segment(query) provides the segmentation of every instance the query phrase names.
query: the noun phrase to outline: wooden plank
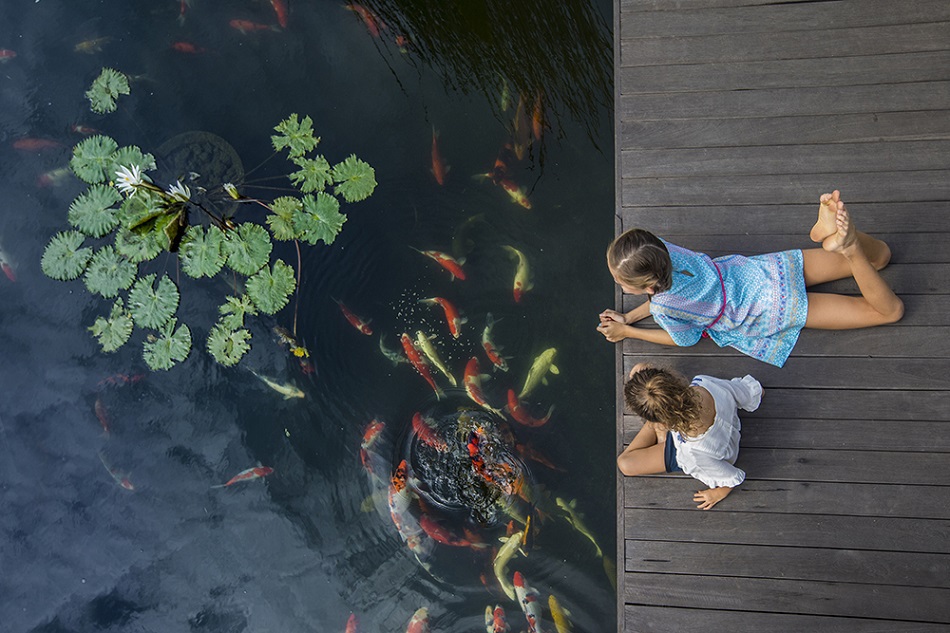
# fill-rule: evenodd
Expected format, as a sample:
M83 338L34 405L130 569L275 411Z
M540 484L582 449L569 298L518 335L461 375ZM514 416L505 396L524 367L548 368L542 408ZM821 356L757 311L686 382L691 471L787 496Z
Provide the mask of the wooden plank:
M780 546L915 552L950 553L950 521L867 516L848 516L734 512L715 508L711 511L640 509L626 508L624 512L625 538L651 540L659 536L668 541L752 544Z
M626 623L625 633L668 633L672 631L728 631L732 633L893 633L946 633L946 626L942 624L907 622L896 623L891 620L875 620L863 618L804 615L743 611L661 607L642 605L626 605L623 610Z
M899 484L950 485L947 475L950 470L950 453L909 453L886 451L780 449L743 448L736 462L737 466L763 480L806 481ZM895 440L900 434L895 432Z
M667 357L665 365L689 375L720 375L739 376L751 374L768 387L830 389L903 390L947 390L948 380L946 373L947 363L945 359L896 359L886 362L865 358L823 358L791 357L781 369L745 356L738 356L725 361L721 358L696 356L684 357ZM624 356L624 376L628 373L635 363L650 356L650 351L662 350L660 346L644 344L644 352L635 357Z
M622 180L622 194L623 206L652 206L657 207L698 205L723 206L733 204L765 203L770 204L809 204L816 191L828 191L836 188L842 191L861 191L861 197L879 202L934 201L943 202L950 199L950 175L945 171L912 171L907 172L845 173L794 173L774 175L666 178L638 178L631 174L624 174Z
M701 9L715 7L721 8L754 6L766 4L774 4L776 0L623 0L614 3L625 19L628 15L646 11L680 11L686 9ZM813 2L815 0L783 0L787 3L798 2L806 3ZM630 19L637 19L637 15L631 15Z
M856 357L893 358L924 358L945 359L950 358L950 327L916 327L897 324L892 326L846 331L807 330L802 332L793 352L793 357L823 357L832 356L842 358ZM741 353L730 347L719 347L710 340L705 339L690 347L654 347L651 355L666 356L709 356L729 359L741 357ZM641 356L648 353L643 342L627 339L622 343L625 354Z
M703 8L690 10L642 12L621 22L620 38L669 36L688 37L721 34L747 34L804 31L799 37L812 41L814 46L820 50L822 41L816 32L824 31L835 25L846 25L852 28L950 20L950 4L942 0L916 0L912 2L895 3L891 0L861 0L857 2L817 2L809 4L788 4L780 2L765 5L730 8Z
M810 59L780 60L745 62L684 64L661 66L631 66L618 69L622 94L685 92L825 86L832 89L843 86L882 83L889 84L950 79L950 51L927 52L856 57L826 57Z
M830 51L837 57L846 57L947 50L947 22L854 28L843 26L805 33L793 31L687 37L677 37L675 31L668 37L646 37L620 40L621 66L629 66L760 61L782 59L798 59L826 57ZM820 42L833 42L833 51L821 47Z
M682 120L622 120L619 143L622 148L690 148L733 146L770 146L788 144L849 142L854 143L885 141L947 139L950 135L950 117L942 110L925 111L864 113L786 117L734 118L713 118Z
M838 550L740 545L629 540L626 544L625 568L627 572L780 579L939 588L950 588L950 554L866 551L844 549Z
M823 87L657 94L621 95L619 116L623 120L650 120L769 117L858 113L864 112L938 110L945 107L950 99L950 81L930 81L885 85L844 86L833 90Z
M769 146L751 147L717 147L690 149L623 150L621 156L622 173L638 178L697 177L799 173L819 173L890 172L950 169L950 139L935 141L902 141L857 144L847 143Z
M759 480L750 477L713 510L734 512L737 516L757 512L772 514L837 515L915 519L950 519L950 486L893 485L815 482L780 482ZM626 477L623 483L625 507L647 509L692 510L696 507L691 495L699 488L696 481L689 477Z
M950 622L950 610L946 606L950 600L950 590L939 588L902 587L844 583L806 582L788 580L733 578L655 574L627 573L625 580L625 600L630 603L710 609L724 609L784 612L944 623Z
M770 204L764 208L750 199L742 203L725 206L701 206L625 207L621 210L622 224L621 231L636 227L643 227L661 236L695 235L700 232L705 236L742 234L744 240L735 242L731 248L742 248L746 242L752 245L756 235L787 236L781 239L795 240L802 244L811 244L807 235L817 216L819 191L810 194L815 201L801 204ZM950 201L892 202L869 201L866 192L842 190L842 194L854 216L868 232L874 235L892 235L906 232L927 234L936 233L950 233ZM904 255L899 249L892 249L895 262L899 262ZM765 246L761 252L772 252L781 248ZM674 243L682 243L687 246L693 243L673 239Z
M945 453L950 452L950 425L945 421L920 421L828 419L804 419L786 418L781 410L771 407L777 417L764 417L748 419L744 412L739 413L742 420L741 449L755 448L798 449L921 452ZM641 427L641 419L634 415L623 415L624 445L629 444ZM850 411L851 416L863 414L863 408ZM823 392L810 392L821 398L827 398L827 394Z

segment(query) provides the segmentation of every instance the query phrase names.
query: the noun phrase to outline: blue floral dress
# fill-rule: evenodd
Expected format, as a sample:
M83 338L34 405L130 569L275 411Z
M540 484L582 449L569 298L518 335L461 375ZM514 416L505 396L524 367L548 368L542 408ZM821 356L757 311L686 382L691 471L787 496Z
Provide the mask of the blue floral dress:
M808 304L804 280L802 251L794 250L749 257L731 255L712 259L706 255L665 242L671 256L673 270L671 290L651 296L650 312L656 322L667 332L678 346L696 345L705 332L719 347L730 346L756 359L781 367L788 358L806 321Z

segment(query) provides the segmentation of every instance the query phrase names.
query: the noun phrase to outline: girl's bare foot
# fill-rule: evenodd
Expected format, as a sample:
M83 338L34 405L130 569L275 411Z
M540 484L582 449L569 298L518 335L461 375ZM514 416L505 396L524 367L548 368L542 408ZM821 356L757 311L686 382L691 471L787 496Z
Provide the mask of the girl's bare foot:
M837 232L836 219L836 213L839 207L840 197L840 192L837 190L830 194L822 194L820 198L820 204L818 212L818 219L810 232L810 238L815 242L820 243Z
M827 251L839 253L847 257L856 249L860 247L857 237L857 232L853 224L850 219L850 215L843 203L838 202L839 207L835 216L836 229L835 233L825 239L822 243L822 248Z

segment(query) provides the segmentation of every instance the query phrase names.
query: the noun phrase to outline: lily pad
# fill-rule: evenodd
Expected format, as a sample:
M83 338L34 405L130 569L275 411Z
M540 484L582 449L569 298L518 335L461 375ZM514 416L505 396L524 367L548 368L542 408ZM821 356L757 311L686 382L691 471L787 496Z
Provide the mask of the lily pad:
M101 114L112 112L116 110L116 100L121 94L130 95L130 87L128 79L124 74L111 68L103 68L100 74L93 82L90 88L85 94L90 103L91 111Z
M90 292L96 293L107 298L115 297L120 290L128 289L134 281L138 267L116 252L112 246L106 245L94 253L85 272L85 283Z
M293 162L301 169L290 174L289 179L304 193L309 193L317 191L323 191L326 186L334 182L329 162L322 156L317 156L311 159L300 157L294 158Z
M124 227L115 232L115 248L117 252L125 257L132 263L139 263L150 260L157 256L164 248L153 233L138 234Z
M334 181L338 183L334 190L335 194L340 195L348 202L357 202L369 197L373 192L377 184L375 177L375 170L367 163L359 159L354 154L333 167L332 174Z
M78 143L73 149L73 155L69 164L74 173L81 179L90 184L102 183L113 177L113 154L119 145L111 138L101 135L94 135Z
M293 221L294 213L302 209L302 203L296 198L286 196L275 199L270 205L273 213L267 215L266 221L275 239L285 241L295 239L298 237Z
M156 274L150 274L137 280L130 290L128 300L131 313L136 324L143 328L157 329L174 316L178 306L180 297L179 288L164 274L155 287Z
M227 265L238 273L250 276L259 270L268 262L272 247L268 233L262 226L248 222L239 225L237 229L227 233L222 245L222 250L227 257Z
M134 165L144 172L156 169L156 162L154 156L149 153L144 153L138 146L125 146L116 150L112 156L112 163L111 172L115 172L120 166L127 167Z
M100 237L110 232L119 225L117 210L114 205L123 199L115 188L100 184L95 184L78 196L70 206L68 213L68 222L90 237Z
M147 365L154 370L165 370L169 369L186 358L191 350L192 340L190 329L184 323L176 329L177 319L172 318L160 327L158 336L150 335L143 344L143 357Z
M93 253L92 247L81 247L86 237L78 231L65 231L57 234L53 237L45 249L41 261L41 268L46 275L54 279L66 281L78 278L85 269Z
M302 210L295 213L293 219L295 231L300 239L312 245L322 240L327 244L332 244L346 220L346 216L338 212L340 203L334 196L321 192L315 196L307 195L302 198Z
M294 113L276 125L274 129L278 134L271 137L275 152L287 148L289 157L293 158L302 156L316 147L320 139L313 134L312 119L307 115L302 120L298 120L298 115Z
M179 253L184 272L193 278L212 277L218 273L224 265L226 258L222 250L222 245L225 239L224 233L218 228L213 226L207 228L207 230L200 226L189 226L181 242Z
M264 267L247 280L246 289L248 295L259 310L265 314L274 314L287 305L290 296L293 292L295 287L295 276L293 268L278 258L271 269Z
M225 304L219 306L219 311L221 315L219 321L226 329L235 330L244 327L246 315L257 315L257 309L252 300L246 294L239 297L227 296Z
M225 366L232 366L237 364L250 348L251 333L245 329L230 329L219 323L213 327L209 333L207 344L208 351L217 362Z
M104 352L114 352L128 341L133 329L133 322L131 317L125 309L121 297L113 305L109 318L98 317L92 326L88 328L98 340Z

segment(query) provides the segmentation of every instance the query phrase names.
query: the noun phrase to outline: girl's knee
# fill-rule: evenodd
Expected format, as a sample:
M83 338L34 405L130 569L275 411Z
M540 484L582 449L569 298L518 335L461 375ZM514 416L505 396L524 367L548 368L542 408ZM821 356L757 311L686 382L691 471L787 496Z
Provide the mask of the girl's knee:
M905 307L903 301L896 297L896 305L892 311L889 314L885 315L887 319L887 323L895 323L899 321L903 318L905 311Z
M889 263L891 259L891 251L889 247L885 242L881 241L881 248L877 249L873 254L873 257L869 259L872 266L879 271L886 267Z

